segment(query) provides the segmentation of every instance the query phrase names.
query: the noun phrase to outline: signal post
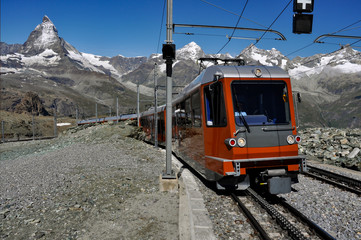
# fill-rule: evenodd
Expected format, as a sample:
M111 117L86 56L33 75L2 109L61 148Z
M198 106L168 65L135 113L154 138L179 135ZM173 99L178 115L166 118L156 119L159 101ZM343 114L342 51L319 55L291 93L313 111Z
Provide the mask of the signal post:
M178 189L178 182L175 174L172 168L172 65L175 58L175 44L171 43L173 42L172 38L173 18L172 14L173 10L173 0L167 0L167 37L166 44L164 44L162 49L163 57L166 61L166 117L166 168L161 176L160 181L160 191L172 191Z

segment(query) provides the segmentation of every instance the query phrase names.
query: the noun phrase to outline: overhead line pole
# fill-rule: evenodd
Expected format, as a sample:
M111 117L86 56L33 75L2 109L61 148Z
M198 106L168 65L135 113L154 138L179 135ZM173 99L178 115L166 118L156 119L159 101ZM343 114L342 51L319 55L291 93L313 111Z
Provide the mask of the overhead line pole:
M173 59L175 59L175 45L171 43L173 42L172 38L173 24L173 0L167 0L167 23L166 27L167 35L166 44L164 44L162 50L163 54L163 58L166 59L166 76L167 74L166 83L166 170L161 177L164 179L175 179L175 175L172 169L172 69Z

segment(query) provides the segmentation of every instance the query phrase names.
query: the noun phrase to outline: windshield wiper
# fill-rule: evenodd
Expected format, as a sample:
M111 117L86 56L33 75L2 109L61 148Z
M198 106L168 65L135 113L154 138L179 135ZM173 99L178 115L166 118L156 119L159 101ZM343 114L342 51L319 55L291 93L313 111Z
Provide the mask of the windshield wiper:
M238 100L237 94L235 94L236 101L237 105L237 108L239 113L239 117L243 124L246 128L249 133L250 133L250 129L248 124L245 118L242 113L242 110L240 104ZM233 92L235 92L234 90Z
M239 111L240 115L239 113L239 118L240 118L243 124L246 128L249 133L250 133L250 129L248 124L246 120L241 111Z

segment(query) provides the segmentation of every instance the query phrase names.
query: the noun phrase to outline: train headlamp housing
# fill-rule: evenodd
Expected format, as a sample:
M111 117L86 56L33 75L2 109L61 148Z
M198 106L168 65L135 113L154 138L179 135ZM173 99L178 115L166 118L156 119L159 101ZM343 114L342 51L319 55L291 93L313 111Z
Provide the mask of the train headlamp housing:
M295 139L294 136L290 135L288 137L287 135L287 140L288 144L294 144L295 143Z
M262 76L262 72L261 69L257 68L253 70L254 75L257 77L261 77Z
M244 147L246 144L246 140L245 139L241 137L241 139L240 137L237 141L239 147Z
M235 147L237 143L236 139L232 138L227 138L229 139L225 139L225 141L224 141L227 146L230 147Z
M297 135L296 137L295 135L295 142L297 143L301 142L301 137Z

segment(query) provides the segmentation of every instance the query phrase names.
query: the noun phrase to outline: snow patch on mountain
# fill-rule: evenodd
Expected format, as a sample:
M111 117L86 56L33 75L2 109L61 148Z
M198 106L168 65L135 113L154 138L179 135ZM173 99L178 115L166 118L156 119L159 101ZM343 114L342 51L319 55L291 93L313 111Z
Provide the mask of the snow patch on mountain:
M344 48L329 54L321 54L315 55L311 57L301 58L296 58L289 62L289 67L288 71L291 77L295 79L299 79L305 76L309 77L316 74L322 74L323 72L329 74L347 74L361 72L361 63L360 52L351 48L351 47Z
M238 58L242 58L245 59L246 63L249 64L259 64L269 66L278 66L285 70L286 70L289 59L282 54L281 52L274 48L270 50L266 50L257 48L257 47L252 44L246 48L242 51L238 57Z
M25 63L25 66L39 65L50 66L55 66L59 64L60 58L58 54L51 49L46 49L41 53L37 55L28 57L24 56L22 56L22 62Z
M191 60L196 61L200 58L205 56L205 54L199 45L198 46L195 42L191 42L180 49L176 51L176 58L179 60Z
M158 64L158 68L160 72L164 72L165 74L166 70L166 65L167 64L163 63L159 65ZM176 61L172 64L172 68L174 68L175 65L181 61L178 60Z
M115 76L119 77L121 76L118 72L109 62L109 60L101 60L102 56L95 55L87 53L81 53L82 56L91 64L97 67L102 67L110 71L112 75L117 75ZM124 56L118 55L118 57L122 57Z

